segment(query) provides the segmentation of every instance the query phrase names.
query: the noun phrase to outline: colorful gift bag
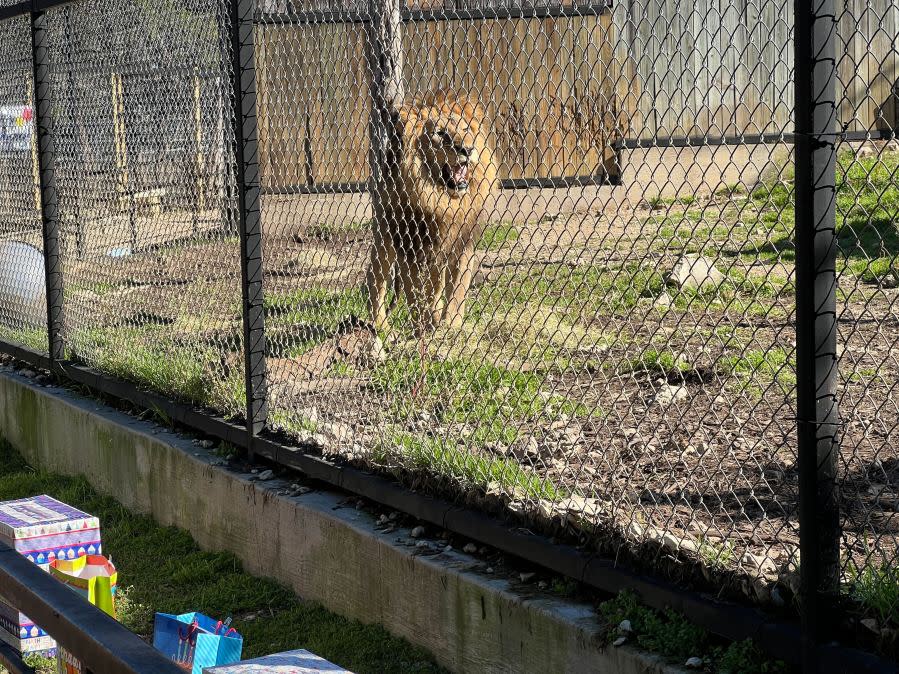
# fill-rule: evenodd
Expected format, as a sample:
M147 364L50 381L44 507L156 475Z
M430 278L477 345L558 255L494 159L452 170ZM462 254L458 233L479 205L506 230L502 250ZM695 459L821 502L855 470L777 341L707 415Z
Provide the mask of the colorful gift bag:
M70 561L57 559L51 562L49 569L50 574L71 588L77 591L91 603L115 618L114 600L117 584L117 572L111 561L101 555L86 555Z
M56 559L50 564L49 573L59 581L80 594L91 603L115 618L114 598L117 584L117 572L111 560L99 555L87 555L73 560ZM81 674L83 670L80 661L60 645L57 650L57 674Z
M300 649L243 661L232 665L218 666L204 669L202 674L311 674L317 672L325 672L329 674L352 674L352 672L330 662L306 650Z
M233 628L229 628L230 619L224 623L213 619L200 613L189 613L178 615L157 613L155 617L153 644L156 649L193 674L201 674L205 667L235 663L240 661L242 649L242 638Z

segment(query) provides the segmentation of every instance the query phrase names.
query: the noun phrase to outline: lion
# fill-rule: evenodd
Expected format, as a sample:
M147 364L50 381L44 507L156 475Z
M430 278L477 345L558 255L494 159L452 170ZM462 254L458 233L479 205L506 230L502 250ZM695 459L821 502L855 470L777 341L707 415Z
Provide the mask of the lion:
M402 295L408 304L417 335L433 329L442 323L458 328L464 320L466 296L472 279L475 247L481 235L487 205L497 188L497 172L484 108L471 97L439 91L403 103L391 110L388 148L382 179L377 186L380 207L374 218L374 240L367 280L371 317L376 329L388 329L386 299L391 270L395 267L396 295Z

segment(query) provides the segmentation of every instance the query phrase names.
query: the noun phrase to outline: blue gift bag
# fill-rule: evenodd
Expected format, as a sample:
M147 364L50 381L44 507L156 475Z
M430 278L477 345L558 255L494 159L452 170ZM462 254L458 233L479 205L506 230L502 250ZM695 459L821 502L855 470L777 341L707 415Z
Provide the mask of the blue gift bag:
M153 646L184 669L195 674L201 674L204 667L236 663L240 661L242 650L242 637L232 628L227 627L230 620L223 623L200 613L189 613L178 615L156 613L154 627Z

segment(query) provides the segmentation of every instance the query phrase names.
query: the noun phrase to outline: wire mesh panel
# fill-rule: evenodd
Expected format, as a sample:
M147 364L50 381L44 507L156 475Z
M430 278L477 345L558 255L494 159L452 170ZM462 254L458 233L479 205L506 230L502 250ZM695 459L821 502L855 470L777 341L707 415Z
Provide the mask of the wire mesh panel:
M371 20L391 13L390 5L269 8L261 14L257 31L269 385L272 426L336 454L401 475L412 484L560 527L592 546L671 568L673 573L742 578L730 587L765 601L787 601L798 560L796 463L792 175L782 134L792 132L792 62L788 5L773 1L758 3L644 3L541 6L510 4L394 7L399 39L374 43ZM371 64L399 96L379 114ZM383 148L371 150L372 127L383 127ZM375 174L374 199L362 189Z
M896 568L897 442L897 365L899 274L899 231L896 218L899 177L899 143L896 139L896 78L899 5L889 3L847 3L839 17L840 35L837 61L839 121L845 129L870 134L871 140L840 145L837 163L837 209L839 346L840 362L841 460L840 467L843 526L842 581L861 611L866 634L895 652L895 642L890 635L899 623L899 599Z
M42 250L37 154L33 103L33 77L29 21L24 17L0 23L0 337L46 352L48 346L46 328L46 296Z
M174 396L210 406L228 414L242 414L245 397L241 365L240 264L233 196L232 104L229 72L230 56L227 5L203 0L172 5L111 0L101 3L60 8L50 13L54 102L59 112L56 143L64 256L65 344L75 359Z

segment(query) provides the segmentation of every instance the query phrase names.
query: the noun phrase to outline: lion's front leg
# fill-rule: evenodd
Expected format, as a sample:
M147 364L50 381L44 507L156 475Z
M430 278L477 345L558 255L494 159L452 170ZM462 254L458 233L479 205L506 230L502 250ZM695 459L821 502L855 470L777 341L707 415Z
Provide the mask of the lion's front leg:
M371 253L371 258L367 278L368 300L371 319L377 329L387 329L387 313L386 300L391 270L397 258L396 250L391 237L383 232L376 225L374 233L374 240Z
M455 249L448 262L446 286L445 288L446 300L443 317L450 327L459 328L463 324L465 312L465 301L473 276L474 248L474 240L468 239Z

